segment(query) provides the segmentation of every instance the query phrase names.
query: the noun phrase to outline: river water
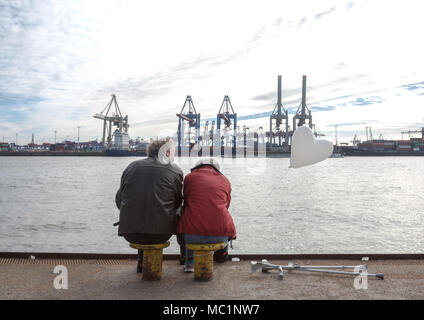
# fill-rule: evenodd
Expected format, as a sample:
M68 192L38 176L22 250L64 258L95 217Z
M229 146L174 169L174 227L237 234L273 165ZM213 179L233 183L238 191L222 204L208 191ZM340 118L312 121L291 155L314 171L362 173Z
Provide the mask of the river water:
M331 158L314 165L298 169L288 168L289 162L288 158L224 159L222 170L232 184L232 202L230 208L239 237L233 243L231 254L268 253L424 253L424 159L420 157L347 157L343 158ZM121 173L129 163L138 158L90 157L0 157L0 251L123 253L135 253L122 238L117 236L117 228L111 225L118 220L118 211L114 203L114 197L119 185ZM188 157L176 160L186 174L194 164ZM166 253L178 253L178 246L174 236Z

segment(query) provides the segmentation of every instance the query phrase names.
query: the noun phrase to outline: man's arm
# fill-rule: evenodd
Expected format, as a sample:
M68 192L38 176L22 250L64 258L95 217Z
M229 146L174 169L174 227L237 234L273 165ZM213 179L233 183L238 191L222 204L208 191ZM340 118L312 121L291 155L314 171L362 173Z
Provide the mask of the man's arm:
M115 202L118 209L120 210L121 202L121 191L123 190L123 186L125 177L127 170L128 169L125 169L121 177L120 187L117 192L115 196Z
M183 183L182 177L178 176L178 178L176 178L175 189L175 207L176 209L180 208L182 203L183 197L182 193Z
M120 209L121 199L121 188L119 188L116 194L115 198L115 202L118 209Z

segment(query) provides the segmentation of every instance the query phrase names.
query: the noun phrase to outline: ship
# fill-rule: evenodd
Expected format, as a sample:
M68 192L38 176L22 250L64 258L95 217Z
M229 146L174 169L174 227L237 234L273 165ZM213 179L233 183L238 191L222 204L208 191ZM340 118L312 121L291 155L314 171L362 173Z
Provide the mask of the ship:
M138 156L143 157L147 156L147 154L145 150L144 151L134 150L128 150L110 149L106 149L105 154L105 156L125 157L132 156Z
M422 129L413 131L401 132L404 133L413 133L422 132L422 138L414 138L412 137L408 140L394 140L376 139L372 139L362 142L356 141L354 138L353 145L349 145L341 146L344 155L351 156L424 156L424 126Z
M147 143L138 141L136 143L134 147L130 147L129 138L128 133L120 130L116 129L113 135L113 139L114 141L111 147L106 149L104 154L107 156L123 157L134 156L146 156L147 154L146 149L147 151Z

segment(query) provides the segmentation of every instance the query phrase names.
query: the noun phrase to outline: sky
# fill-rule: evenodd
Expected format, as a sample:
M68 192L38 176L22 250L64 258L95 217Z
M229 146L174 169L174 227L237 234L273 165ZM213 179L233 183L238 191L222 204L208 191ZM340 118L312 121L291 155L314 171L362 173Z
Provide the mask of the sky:
M290 116L289 125L301 102L302 74L307 76L306 105L311 109L316 130L334 142L336 126L339 141L350 142L355 134L365 140L365 126L371 127L375 138L382 134L385 139L400 139L402 131L415 130L424 126L424 44L422 38L424 25L422 1L403 0L395 1L336 0L258 1L212 1L52 0L0 0L0 139L11 142L28 143L34 133L36 143L53 142L55 130L58 140L76 140L80 126L80 141L102 139L102 121L92 117L106 106L112 94L116 95L122 113L129 116L129 136L146 138L169 135L176 131L178 122L175 114L180 112L187 95L191 96L202 120L215 118L225 95L229 95L240 124L254 129L262 126L269 131L269 115L277 101L277 76L282 75L282 101Z

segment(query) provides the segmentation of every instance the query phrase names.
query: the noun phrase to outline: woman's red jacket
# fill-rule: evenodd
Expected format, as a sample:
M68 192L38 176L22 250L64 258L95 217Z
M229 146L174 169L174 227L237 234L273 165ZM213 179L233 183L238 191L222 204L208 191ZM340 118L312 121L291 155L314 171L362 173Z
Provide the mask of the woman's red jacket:
M236 239L236 231L233 220L228 210L231 199L231 185L227 178L209 165L206 165L194 170L185 177L183 190L184 196L184 201L182 213L178 223L177 233L186 234L217 236L227 236L231 239Z

